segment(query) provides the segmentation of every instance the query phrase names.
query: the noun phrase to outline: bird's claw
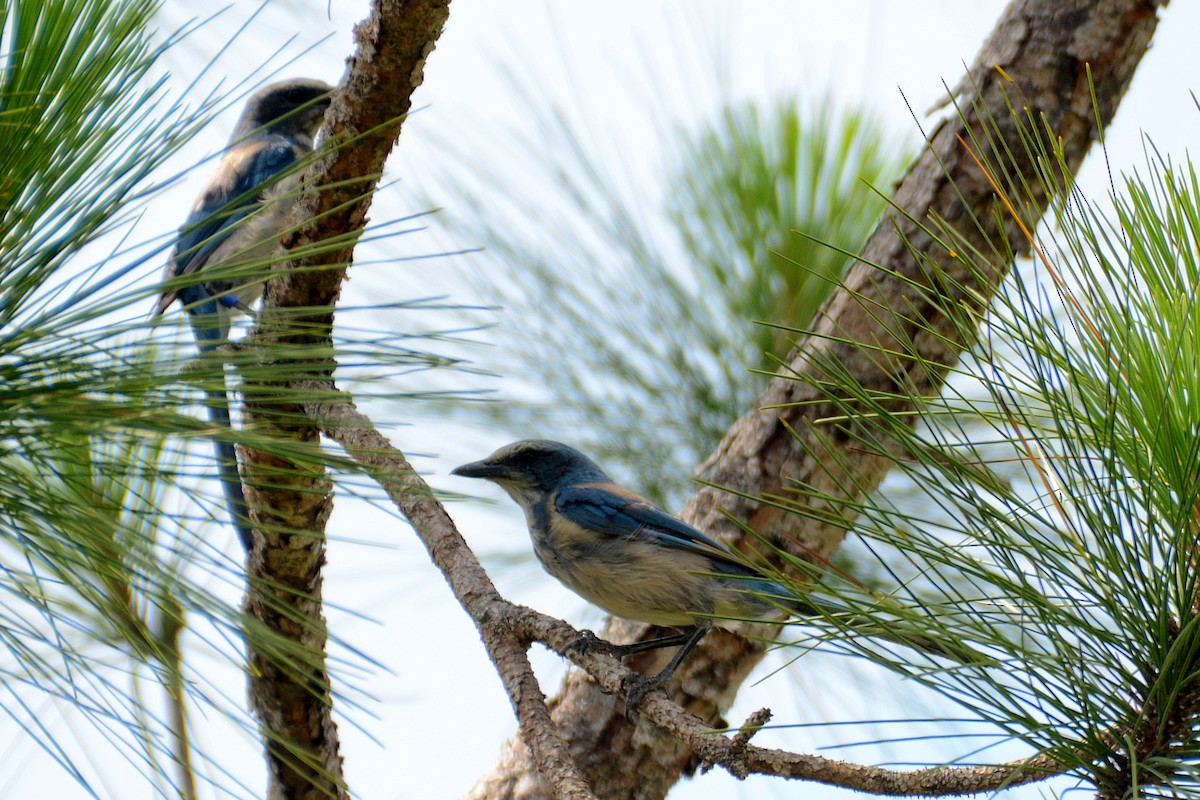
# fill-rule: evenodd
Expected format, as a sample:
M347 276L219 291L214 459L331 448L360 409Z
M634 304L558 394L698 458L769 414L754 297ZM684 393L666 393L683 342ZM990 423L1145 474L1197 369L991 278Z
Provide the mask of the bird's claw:
M636 721L636 710L648 693L663 688L664 681L658 676L629 675L622 679L621 688L626 698L626 719L633 725Z
M582 630L579 636L564 648L564 655L569 657L574 653L602 652L619 659L625 657L627 648L612 643L599 637L590 630Z

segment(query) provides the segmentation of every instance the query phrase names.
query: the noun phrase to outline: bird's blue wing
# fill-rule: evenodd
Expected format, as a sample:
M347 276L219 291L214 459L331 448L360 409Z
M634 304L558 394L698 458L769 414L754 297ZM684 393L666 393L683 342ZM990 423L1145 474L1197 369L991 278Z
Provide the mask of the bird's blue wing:
M557 510L575 523L600 535L635 538L666 547L688 551L715 560L719 571L730 574L755 575L760 574L728 549L691 526L666 513L642 497L612 484L583 484L562 489L557 492L554 499Z
M268 135L247 140L229 150L181 229L166 271L168 279L200 272L233 230L260 203L263 191L296 162L302 150L293 140L279 135ZM189 307L198 348L203 352L212 350L229 333L220 322L219 308L225 300L210 296L207 287L196 285L167 290L160 299L157 312L161 313L179 296ZM249 519L239 471L236 451L231 439L218 437L214 439L218 470L232 523L248 553L253 543ZM208 390L206 402L211 420L219 430L232 430L227 386Z
M203 268L208 259L237 223L253 210L261 198L262 191L269 186L273 179L297 161L299 152L298 146L289 138L278 135L269 135L241 143L230 150L222 160L221 165L181 229L168 270L168 278L191 274Z

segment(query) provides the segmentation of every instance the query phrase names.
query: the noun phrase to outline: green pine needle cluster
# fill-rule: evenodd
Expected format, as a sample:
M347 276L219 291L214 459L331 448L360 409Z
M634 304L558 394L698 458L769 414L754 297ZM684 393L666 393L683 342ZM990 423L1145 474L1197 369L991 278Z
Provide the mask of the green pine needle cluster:
M920 425L889 410L889 400L861 388L834 365L823 365L826 393L846 414L826 422L850 432L870 451L895 454L895 469L913 485L902 505L881 492L862 503L814 496L802 486L782 502L797 510L837 502L889 581L871 587L826 574L822 588L900 632L970 647L982 655L975 662L952 663L881 648L868 640L836 638L838 648L869 654L970 710L1034 753L1052 753L1066 770L1090 782L1102 797L1193 796L1200 784L1200 404L1200 181L1192 164L1176 165L1150 157L1099 210L1075 188L1060 159L1030 122L1029 145L1047 183L1061 192L1053 223L1039 230L1032 268L1014 274L983 319L963 309L944 308L968 332L981 330L978 348L958 367L943 396L928 403ZM975 275L989 274L996 256L973 253L948 224L930 230ZM999 179L1009 214L1020 214L1022 190ZM990 163L987 170L1002 177L1003 163Z

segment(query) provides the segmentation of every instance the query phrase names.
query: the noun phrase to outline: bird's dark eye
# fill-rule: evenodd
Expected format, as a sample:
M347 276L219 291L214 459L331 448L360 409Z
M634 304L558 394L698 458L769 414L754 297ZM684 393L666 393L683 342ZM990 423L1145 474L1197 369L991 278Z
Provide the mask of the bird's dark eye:
M527 449L523 449L512 453L508 459L509 463L518 468L526 468L535 464L538 461L537 454Z
M327 99L327 93L309 88L298 88L290 92L286 102L290 107L294 108L302 106L314 101L323 96Z
M524 447L510 451L499 460L514 470L531 476L544 472L548 468L553 469L554 455L537 448L529 447Z

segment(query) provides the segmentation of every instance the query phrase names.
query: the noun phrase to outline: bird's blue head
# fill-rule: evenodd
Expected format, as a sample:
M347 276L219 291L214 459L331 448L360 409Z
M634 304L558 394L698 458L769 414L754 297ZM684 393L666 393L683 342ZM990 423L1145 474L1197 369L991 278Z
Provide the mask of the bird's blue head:
M453 475L490 480L508 489L516 488L544 492L564 486L585 483L608 482L609 478L594 462L578 451L562 443L546 440L522 440L501 447L483 460L465 464L452 470Z

